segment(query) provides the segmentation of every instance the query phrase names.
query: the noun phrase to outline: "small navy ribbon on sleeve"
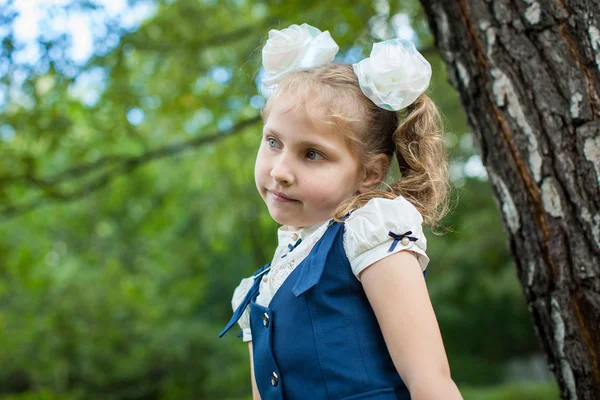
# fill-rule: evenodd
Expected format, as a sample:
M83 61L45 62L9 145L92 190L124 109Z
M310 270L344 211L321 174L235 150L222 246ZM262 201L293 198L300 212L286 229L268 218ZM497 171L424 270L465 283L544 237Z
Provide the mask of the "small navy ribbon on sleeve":
M393 252L398 242L405 237L407 237L410 241L414 242L418 240L419 239L415 237L407 236L412 234L412 231L408 231L403 234L399 235L391 231L389 231L388 236L392 237L394 240L391 246L388 251L389 252Z

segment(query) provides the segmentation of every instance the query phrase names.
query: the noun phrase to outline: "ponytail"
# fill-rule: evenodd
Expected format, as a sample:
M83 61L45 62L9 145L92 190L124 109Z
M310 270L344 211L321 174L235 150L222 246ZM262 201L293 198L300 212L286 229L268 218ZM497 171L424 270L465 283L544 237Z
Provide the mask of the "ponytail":
M391 185L391 191L396 195L401 195L414 205L422 215L425 224L434 227L448 211L449 207L448 202L449 183L448 176L448 159L442 134L443 127L440 113L436 105L426 94L422 94L409 108L407 116L399 125L393 135L396 154L402 178Z
M415 206L423 217L424 223L432 229L439 226L439 222L449 211L448 195L449 191L448 168L448 159L442 135L443 127L440 113L437 107L426 94L421 94L414 103L407 107L405 116L399 124L397 113L384 110L380 112L388 113L387 118L378 118L379 121L387 120L389 124L387 129L372 129L371 135L393 132L386 148L374 149L374 154L388 152L392 148L398 162L398 167L402 175L400 179L388 185L387 190L374 190L354 196L340 205L334 215L334 219L339 220L351 210L361 207L372 198L381 197L391 199L402 196Z

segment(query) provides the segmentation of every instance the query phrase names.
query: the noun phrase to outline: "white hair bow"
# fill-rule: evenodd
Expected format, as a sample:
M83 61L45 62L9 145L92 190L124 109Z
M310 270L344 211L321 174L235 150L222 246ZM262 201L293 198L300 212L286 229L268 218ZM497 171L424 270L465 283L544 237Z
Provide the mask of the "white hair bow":
M271 95L283 77L292 70L299 68L310 68L331 63L340 48L331 37L328 31L323 32L305 23L300 26L294 24L287 28L280 31L273 29L269 31L269 37L262 51L264 75L261 81L261 91L266 98Z
M410 105L427 89L432 73L430 64L416 49L411 41L399 39L392 39L374 44L370 56L352 65L363 93L379 107L392 111L397 111ZM266 97L270 97L283 77L292 70L299 68L310 68L331 63L340 48L331 37L328 31L323 32L305 23L300 26L294 24L280 31L274 29L269 31L269 37L262 51L264 74L261 80L261 92Z

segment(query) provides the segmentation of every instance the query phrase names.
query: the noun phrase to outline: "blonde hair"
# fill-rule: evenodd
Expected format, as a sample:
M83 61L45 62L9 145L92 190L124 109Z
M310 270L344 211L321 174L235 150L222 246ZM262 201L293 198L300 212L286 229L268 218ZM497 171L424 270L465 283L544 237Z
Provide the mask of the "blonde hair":
M262 118L266 122L273 104L279 96L290 96L312 111L308 115L325 116L325 122L334 125L345 137L351 151L358 156L362 171L367 172L376 168L375 156L382 153L388 155L390 161L395 153L402 178L388 185L386 190L376 189L350 197L337 208L333 217L338 221L351 211L361 207L371 199L379 197L391 199L402 196L414 205L423 217L425 225L434 229L449 210L448 194L449 188L447 155L442 135L443 127L439 110L427 94L421 94L416 101L400 113L383 109L377 106L362 93L357 78L349 64L328 64L315 68L294 70L285 76L262 110Z

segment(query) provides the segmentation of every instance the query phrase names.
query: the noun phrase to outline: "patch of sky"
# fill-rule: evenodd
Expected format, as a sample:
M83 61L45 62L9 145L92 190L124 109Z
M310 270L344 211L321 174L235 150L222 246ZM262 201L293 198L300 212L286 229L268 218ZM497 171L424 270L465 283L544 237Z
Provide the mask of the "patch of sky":
M31 29L39 30L39 38L45 41L51 41L55 40L63 34L66 33L66 28L69 22L68 14L66 8L55 7L55 8L43 10L47 15L40 19L31 21ZM35 37L29 39L35 41Z
M69 16L67 24L67 29L71 32L77 32L77 34L72 34L71 36L72 44L67 53L70 59L76 63L82 65L93 55L93 36L90 28L92 24L92 19L89 15L81 13L75 13Z
M124 4L124 6L119 14L122 26L129 31L133 31L145 20L152 16L155 12L157 8L156 3L148 1L144 2L139 1L137 2L133 2L126 0L119 0L119 2ZM102 0L101 2L105 4L113 2L113 0Z
M21 90L20 87L24 82L27 77L27 72L22 68L16 67L10 75L12 79L9 79L10 84L7 88L5 101L10 104L13 103L17 106L23 107L27 109L31 109L35 106L35 102L33 98L27 93Z
M68 87L69 94L73 97L79 99L81 103L89 107L96 105L106 87L107 74L103 68L95 67L80 74L72 84Z
M259 88L260 88L260 84L265 74L264 66L263 68L262 65L256 75L255 82L256 87Z
M28 42L35 41L39 33L39 22L42 17L42 11L40 8L33 6L32 2L24 1L13 3L13 5L17 11L17 15L13 21L13 33L18 42Z
M35 65L40 59L42 52L40 43L34 42L27 46L20 46L20 49L13 52L12 59L15 64L26 65Z
M50 64L46 62L40 62L42 63L37 63L33 68L34 73L39 76L46 74L49 70L50 68Z
M394 36L397 38L414 41L416 43L418 38L416 33L412 27L410 23L410 18L408 14L404 13L398 13L391 17L391 22L392 28L394 32Z
M12 105L19 106L29 110L33 109L36 103L35 99L30 95L22 90L14 83L9 87L8 92L8 102Z
M130 109L127 113L127 119L130 124L134 126L138 126L144 121L145 115L144 111L139 108L135 107Z
M80 70L80 69L75 66L71 64L62 64L60 71L65 75L69 77L74 78L76 77Z
M97 44L95 48L95 53L100 56L105 55L112 49L116 47L120 41L120 37L116 34L112 33L107 35L104 41Z
M8 72L10 68L10 63L8 59L6 58L1 58L0 56L0 78L4 77Z
M59 60L63 58L63 52L61 48L57 46L54 46L48 50L48 54L51 59L55 60Z
M377 14L388 15L390 11L390 7L389 2L388 0L375 0L373 5L377 13Z
M103 5L106 12L109 16L113 17L117 16L125 11L127 4L127 0L104 0L100 2L103 4Z
M471 178L477 178L482 180L486 180L488 175L479 155L472 155L467 161L464 165L464 175Z
M27 71L22 68L15 68L12 72L12 76L11 85L22 85L27 77L28 76Z
M74 63L78 65L84 65L96 51L105 53L119 44L119 37L107 29L107 25L116 22L120 28L131 31L135 29L156 11L156 4L152 0L131 2L127 0L95 0L91 2L94 7L74 9L66 7L72 2L57 0L28 0L10 3L17 15L13 22L12 28L15 40L17 63L34 64L40 57L41 49L38 41L57 41L62 36L66 35L69 39L69 45L64 52L51 52L50 56L57 61L64 57L64 64ZM6 36L7 32L0 31L0 39Z
M0 111L3 111L5 107L6 103L7 87L6 85L0 83Z
M220 84L225 84L229 82L231 80L232 76L230 69L220 66L219 66L212 68L209 72L209 73L212 79L216 82Z
M355 63L365 58L365 56L361 47L355 46L348 49L348 50L342 57L341 55L342 62L346 64L350 64Z
M388 19L388 13L379 13L371 18L369 22L371 29L371 34L376 38L382 40L386 40L394 38L398 38L413 41L418 48L419 46L418 35L411 25L410 16L405 13L397 13Z
M258 110L263 108L265 104L265 98L261 95L254 95L250 100L250 106Z
M16 136L16 132L14 128L10 125L6 124L0 126L0 140L5 141L3 142L8 142L12 141L15 137Z
M233 122L230 116L224 116L219 119L217 123L217 127L220 132L222 132L230 130L233 126Z
M8 35L10 32L10 27L7 25L0 25L0 37L4 37ZM0 6L2 4L1 0L0 2Z
M388 28L387 20L387 16L378 14L373 16L369 19L368 23L370 27L370 32L372 37L379 40L385 40L390 39L390 31Z

